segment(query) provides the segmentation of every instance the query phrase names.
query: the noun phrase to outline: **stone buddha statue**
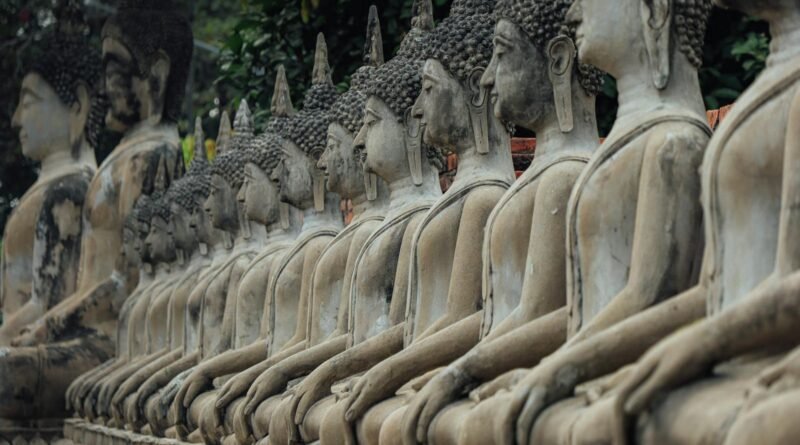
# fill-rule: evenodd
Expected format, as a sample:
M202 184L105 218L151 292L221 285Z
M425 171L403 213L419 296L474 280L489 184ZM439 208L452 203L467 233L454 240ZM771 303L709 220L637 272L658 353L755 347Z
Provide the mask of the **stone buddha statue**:
M637 443L723 443L729 445L752 443L776 444L793 442L799 433L792 414L800 404L798 393L798 353L786 351L796 345L798 269L795 235L795 216L791 206L798 193L795 168L798 97L800 90L800 58L796 28L800 19L799 5L786 1L762 2L717 1L721 5L767 21L772 39L766 68L740 98L709 144L702 170L704 223L707 243L700 283L694 290L676 299L675 307L652 311L622 332L635 329L654 341L668 336L645 353L622 382L614 401L583 416L587 424L610 419L615 410L631 416L626 426L616 431L616 438L621 444L626 438ZM671 318L656 325L652 320L662 320L668 312Z
M623 335L629 347L616 349L622 337L619 330L644 316L651 329L663 328L681 297L659 304L674 295L691 290L696 283L701 257L698 247L702 245L698 169L709 137L697 75L706 20L711 8L710 2L698 3L621 1L611 6L622 16L618 22L602 18L609 5L591 1L577 0L567 14L567 25L575 31L579 60L605 70L618 80L620 113L608 137L592 157L574 187L568 210L567 252L568 306L567 343L532 369L507 374L474 392L473 398L480 401L467 418L457 439L461 443L549 443L577 434L576 420L602 390L603 384L588 385L576 398L557 403L573 395L577 385L617 370L636 354L636 344L646 344L653 340L648 331L630 331ZM545 12L549 6L534 2L520 5L520 18ZM645 316L660 307L667 308L659 322ZM492 418L491 425L474 426L475 418Z
M183 382L174 400L171 415L176 418L173 422L182 428L186 427L186 407L203 391L211 390L215 394L214 380L243 370L267 358L264 344L269 316L265 299L272 266L280 256L292 243L296 237L301 224L301 216L298 209L280 200L278 186L269 178L281 158L280 138L273 131L283 126L294 113L284 68L279 66L271 108L272 116L267 125L267 132L255 138L246 153L244 182L239 194L239 200L244 203L248 219L259 222L268 228L265 246L251 262L242 276L236 298L235 330L232 349L199 364Z
M222 401L223 409L212 407L206 410L205 425L201 422L205 435L213 434L218 419L229 419L239 405L244 404L245 416L257 410L265 415L255 415L256 436L263 437L269 428L270 412L281 400L280 394L290 379L302 376L314 367L313 363L320 363L344 349L347 341L348 312L355 261L365 242L381 224L387 208L388 189L383 181L369 175L365 177L361 154L354 149L354 138L363 120L363 111L366 98L363 90L374 65L382 63L382 46L375 9L365 52L368 65L361 68L354 74L349 91L338 98L332 107L332 120L327 130L327 145L316 165L325 172L327 190L353 202L353 220L322 251L313 271L305 331L303 350L285 358L279 354L262 363L263 373L253 381L246 397L229 405L230 391Z
M9 409L22 413L29 409L23 406L34 403L44 406L34 417L60 416L64 408L63 397L68 386L75 377L105 361L113 350L119 309L128 293L117 293L117 299L110 299L109 289L121 289L119 274L115 272L122 246L122 226L137 198L159 188L164 189L183 172L178 135L175 123L179 113L192 50L192 33L187 21L174 9L169 1L122 2L115 15L108 19L103 31L103 55L105 63L105 90L111 104L105 122L113 129L124 134L123 139L98 169L89 186L84 206L79 274L76 291L24 329L22 334L11 342L18 347L7 350L0 359L3 375L15 375L14 379L4 380L1 385L12 385L15 391L23 391L30 395L30 401L25 397ZM23 373L16 363L32 354L38 358L35 365L28 363ZM35 397L37 391L48 396ZM24 390L36 386L36 391Z
M295 441L312 442L319 437L318 421L310 421L298 430L294 422L296 411L305 411L313 405L318 409L313 413L320 413L334 400L330 397L319 401L329 394L332 384L357 372L361 364L348 358L351 352L360 353L364 342L403 320L405 307L409 261L413 234L429 208L441 194L437 173L443 166L441 151L422 143L417 120L402 112L412 103L420 89L419 62L409 57L417 53L420 37L433 28L429 5L422 4L412 22L414 26L401 44L397 57L377 69L381 80L375 80L367 68L359 69L367 75L366 90L374 93L364 97L365 104L348 106L343 100L334 109L340 113L356 107L367 111L363 121L350 122L349 118L338 118L354 133L360 128L353 144L362 154L367 172L367 195L375 182L370 176L375 175L387 182L389 193L389 209L384 220L365 242L355 262L350 294L347 350L323 362L319 361L330 351L307 350L296 364L285 369L279 367L281 373L308 372L301 368L306 365L315 370L291 390L271 416L265 416L266 405L258 406L253 417L253 431L258 437L267 433L263 420L269 420L270 441L282 443L290 430ZM377 10L372 8L368 22L368 42L372 41L369 60L373 64L383 59L379 41ZM235 422L237 438L241 443L249 441L250 429L246 422ZM385 88L377 89L371 84L382 81ZM353 83L350 94L358 89L358 83ZM250 420L238 413L236 419Z
M450 45L446 60L453 61L452 68L429 61L423 71L416 71L408 77L419 76L421 84L413 97L418 101L410 108L411 101L387 104L395 114L419 119L422 124L421 134L426 143L459 155L459 169L452 186L432 207L419 224L412 240L409 269L407 312L403 321L345 352L348 361L354 360L352 373L361 372L402 349L405 329L408 351L415 351L419 340L447 328L477 310L480 303L480 253L484 225L491 210L513 179L509 147L509 136L504 124L488 113L487 95L481 92L479 81L482 70L472 70L488 62L490 52L481 53L489 47L470 34L478 23L488 18L492 7L482 3L455 3L450 18L419 45L416 60L423 60L441 46ZM392 394L369 395L361 392L374 386L367 382L387 369L380 363L359 380L352 394L330 410L323 421L320 433L322 441L343 442L347 423L360 417L366 409ZM369 95L381 97L380 90L391 83L389 77L402 77L383 67L399 71L419 69L421 63L401 58L396 60L403 68L388 63L376 71L368 91ZM374 102L370 99L367 104L366 125L373 124L378 118L372 109ZM420 181L418 165L419 159L414 156L411 160L412 179ZM344 421L344 409L354 400L359 400L351 413L354 417ZM445 103L462 107L459 112L441 108ZM455 45L462 38L471 44ZM452 275L455 270L459 271L459 277ZM477 275L477 283L471 279Z
M209 186L208 170L209 166L204 148L202 129L198 120L195 127L196 154L186 175L172 184L162 200L170 206L169 218L179 262L186 263L186 268L181 279L175 279L175 287L172 291L173 306L169 308L171 329L170 342L179 348L183 332L183 315L187 294L186 285L196 278L196 274L208 267L206 254L208 250L192 228L192 214L198 211L202 212L200 205L207 195ZM121 366L131 360L127 341L130 331L132 336L141 335L143 331L141 327L129 329L129 314L143 293L149 295L152 286L159 284L153 280L152 268L148 265L147 269L141 271L138 288L126 300L120 311L117 340L117 357L103 366L96 368L77 379L67 392L68 399L75 408L83 408L83 399L92 384L105 376L110 376Z
M149 233L149 222L151 218L152 199L148 196L144 195L138 199L131 215L123 227L123 234L131 244L129 251L133 253L130 260L135 260L139 267L136 288L130 293L121 307L117 329L116 344L116 355L101 365L90 370L75 379L69 387L66 394L68 406L72 408L80 417L94 417L93 410L89 413L84 413L85 399L100 381L115 371L130 358L128 335L129 314L139 298L157 284L154 280L152 260L145 246L144 241ZM96 401L96 394L91 397Z
M222 233L223 247L227 251L221 264L208 270L207 275L193 290L189 298L188 323L193 326L184 344L186 348L181 359L159 370L158 377L153 376L148 379L150 383L138 388L134 387L136 394L133 398L138 402L128 416L133 418L151 396L157 392L159 409L165 414L158 417L159 425L166 424L166 412L176 392L172 389L165 391L166 387L176 388L184 376L171 384L167 384L205 358L214 356L228 349L232 332L232 304L235 308L235 292L243 272L262 245L266 234L263 226L247 220L236 197L244 181L245 154L253 137L250 113L246 101L242 101L235 117L234 132L228 147L223 143L211 168L211 178L209 195L203 207L210 219L211 225ZM162 430L153 426L153 431ZM227 131L222 131L224 139Z
M69 387L66 394L68 404L76 413L80 417L92 420L97 416L94 409L99 392L107 378L127 363L130 358L129 326L131 310L142 296L148 294L150 290L158 284L154 277L154 262L144 242L149 234L152 216L153 201L150 196L142 195L138 200L124 226L124 234L129 240L129 244L124 252L127 260L134 264L138 265L138 278L136 286L128 295L120 310L120 318L116 340L116 356L76 378Z
M494 52L481 82L493 97L492 108L496 117L534 131L537 136L536 156L530 166L506 193L490 215L486 228L487 238L483 248L483 303L481 311L465 319L459 327L460 347L475 346L428 382L416 393L421 383L407 385L398 392L398 398L405 400L407 408L396 409L381 427L380 443L425 443L430 435L434 443L446 443L457 437L473 404L462 401L450 406L471 388L518 367L535 365L543 357L551 353L566 340L567 309L566 257L566 210L572 188L599 141L594 114L595 96L599 90L599 72L590 66L577 64L573 36L561 30L570 3L532 2L528 4L550 9L546 13L541 9L530 15L518 15L522 2L502 1L495 6L496 24L493 37L491 30L482 30L484 39L494 39ZM449 335L430 336L428 348L439 351L454 347ZM450 358L438 353L429 366L446 365ZM404 360L398 355L391 359L394 366L401 367ZM525 350L524 354L510 353L516 349ZM435 430L428 432L435 417ZM440 411L447 416L436 417Z
M101 75L99 52L90 46L82 34L85 25L80 8L74 1L60 3L56 27L37 45L43 52L27 64L20 91L19 103L12 117L12 127L18 129L23 156L40 163L39 177L14 208L6 225L0 257L0 301L3 323L0 327L0 345L7 346L20 330L75 291L83 227L81 212L89 183L97 167L93 150L97 145L106 103L98 92Z

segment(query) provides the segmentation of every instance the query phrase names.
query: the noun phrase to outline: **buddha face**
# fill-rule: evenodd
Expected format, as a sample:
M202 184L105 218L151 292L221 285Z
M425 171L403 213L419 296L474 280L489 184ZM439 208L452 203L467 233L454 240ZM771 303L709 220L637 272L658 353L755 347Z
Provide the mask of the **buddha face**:
M197 241L195 233L192 229L192 215L182 207L173 202L170 207L171 218L170 227L172 231L172 235L176 248L183 250L185 252L190 252L195 248Z
M146 238L148 237L150 230L150 224L143 221L137 221L136 224L138 231L137 241L135 245L135 249L137 250L139 257L142 263L152 263L152 256L150 251L146 242Z
M304 153L297 145L290 141L284 139L281 143L282 151L282 158L270 177L279 188L280 200L302 209L308 209L314 207L313 186L314 174L318 174L315 161Z
M160 117L164 105L166 85L169 75L169 58L162 54L158 56L155 62L151 63L148 72L141 72L140 65L125 45L118 39L106 36L103 40L102 47L104 66L104 82L105 92L111 105L105 122L111 130L123 133L139 122L151 117Z
M366 102L364 124L355 139L354 144L358 150L362 150L366 152L365 166L366 170L376 174L387 181L391 181L401 177L406 177L410 174L407 156L405 150L405 136L406 128L401 117L395 114L382 100L375 96L370 96Z
M245 213L248 219L264 225L271 225L279 220L279 205L280 201L278 187L272 182L267 174L256 165L252 163L247 163L245 167L245 178L244 183L237 197L241 206L245 209Z
M194 233L198 241L209 245L214 243L216 240L216 232L211 223L211 219L210 217L203 207L205 200L198 199L197 205L191 217L190 228Z
M641 9L644 5L643 0L575 0L566 16L566 22L571 25L577 25L575 40L580 61L594 66L613 75L618 75L620 67L629 64L631 58L637 57L643 50L644 31L642 22ZM614 11L614 19L609 19L608 11Z
M236 196L236 192L220 175L212 175L210 193L204 204L204 209L209 216L213 227L224 230L230 230L236 226L238 221L238 213Z
M154 216L151 221L149 234L145 240L145 244L153 259L157 262L170 262L175 260L175 244L172 238L169 223L159 216Z
M328 190L336 193L345 198L351 198L365 192L363 177L363 168L357 157L354 145L354 139L346 129L337 123L331 123L328 129L327 147L317 163L317 167L324 172Z
M125 262L130 266L137 266L140 262L140 253L141 248L139 247L140 239L136 231L127 226L123 226L123 236L122 253L125 259Z
M38 73L28 73L23 80L18 105L12 117L12 127L18 129L23 155L32 160L41 161L51 154L60 151L70 152L70 133L69 124L75 111L63 103L55 91Z
M472 140L472 132L468 104L470 100L470 96L468 92L456 78L437 60L429 59L424 65L422 75L422 90L412 109L412 115L425 124L424 142L428 144L450 152L455 152L457 147L462 146L465 140Z
M490 91L494 115L498 118L532 130L545 112L548 105L552 104L553 99L552 88L547 72L548 60L533 44L528 37L518 26L507 20L501 18L495 27L494 46L491 60L480 82Z

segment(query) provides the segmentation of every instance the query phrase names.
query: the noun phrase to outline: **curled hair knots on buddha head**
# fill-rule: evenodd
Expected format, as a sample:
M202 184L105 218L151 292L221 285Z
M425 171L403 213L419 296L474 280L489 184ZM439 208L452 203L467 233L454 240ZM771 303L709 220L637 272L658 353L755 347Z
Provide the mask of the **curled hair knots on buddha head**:
M466 84L473 70L487 67L492 56L493 45L492 41L494 29L491 13L482 12L475 14L468 14L467 5L461 5L453 4L460 7L460 12L457 16L452 14L443 20L429 36L423 50L423 57L436 59L444 65L462 84ZM493 5L494 1L473 1L485 6L477 10L490 9Z
M185 16L180 13L172 0L123 0L119 6L116 13L108 19L103 29L103 37L112 37L122 42L135 58L139 76L144 77L158 56L159 51L166 53L170 61L170 71L165 90L163 116L165 122L174 123L179 119L193 52L193 33L189 22Z
M126 220L129 228L133 230L138 234L142 224L149 226L149 225L154 214L154 203L162 196L162 192L156 192L150 195L141 195L137 200L133 207L129 216Z
M216 157L211 168L212 174L220 176L224 179L233 190L238 190L242 185L244 181L244 167L246 163L245 149L240 150L231 150L223 153Z
M166 193L158 199L153 202L152 207L152 217L160 217L164 222L169 222L171 214L170 205L171 202L169 194L170 193Z
M368 87L370 76L374 73L376 68L369 66L362 66L352 76L349 90L341 95L333 105L331 110L333 122L338 123L353 135L357 134L363 122L364 116L364 109L367 97L365 93Z
M677 41L679 48L685 55L692 65L699 68L702 64L703 54L703 48L708 19L713 7L713 0L673 0L674 12L673 23L672 25L677 37Z
M518 26L524 31L534 45L544 54L550 41L559 35L566 35L574 40L575 29L565 25L566 14L574 0L498 0L495 10L495 20L506 19ZM602 85L602 72L590 65L577 63L578 79L581 85L588 94L597 95Z
M280 137L278 135L270 133L263 133L254 139L250 146L246 151L246 161L254 164L269 176L281 160L282 152Z
M57 19L56 25L35 46L41 51L28 51L34 58L26 62L26 72L34 72L41 76L53 89L64 104L70 106L78 101L77 92L79 85L84 84L90 97L90 108L85 129L86 140L92 148L98 148L99 135L103 128L108 105L106 98L101 94L102 68L100 53L97 49L90 45L85 33L87 27L82 10L76 0L68 0L60 3L56 9Z

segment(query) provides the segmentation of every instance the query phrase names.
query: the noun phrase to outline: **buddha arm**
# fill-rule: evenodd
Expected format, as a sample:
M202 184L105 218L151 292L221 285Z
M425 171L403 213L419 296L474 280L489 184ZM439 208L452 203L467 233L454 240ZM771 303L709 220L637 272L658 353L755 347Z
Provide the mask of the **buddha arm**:
M679 295L632 316L593 336L554 353L541 364L549 369L569 369L574 372L575 380L571 383L576 384L606 375L638 360L642 354L662 339L679 329L705 317L707 288L698 285Z
M332 239L329 237L321 237L305 246L303 260L303 268L301 276L301 282L298 307L296 329L294 334L280 350L284 350L304 341L306 336L308 316L310 310L309 305L311 290L313 286L312 279L315 266L327 244Z
M684 291L697 261L697 247L701 242L701 209L698 203L700 189L698 169L707 138L700 130L693 130L695 134L675 134L662 136L658 133L647 141L641 174L628 282L621 292L614 297L609 304L571 340L570 344L583 340L669 297Z
M403 346L404 322L390 328L350 348L326 361L325 365L329 373L328 378L334 381L343 379L364 371L401 350Z
M540 360L554 352L566 341L567 309L562 307L491 340L485 339L466 354L454 362L452 366L464 373L471 381L478 382L488 381L508 371L518 368L527 368L535 366Z
M479 189L471 193L465 202L458 229L456 245L447 298L447 309L445 314L419 335L419 339L429 336L477 311L482 300L482 252L484 229L489 216L494 206L502 196L504 190L498 187L488 187L484 189Z
M214 353L215 356L226 351L230 350L234 343L235 319L239 285L244 274L250 262L251 257L245 256L237 260L231 272L227 286L225 306L222 324L222 341L218 342L217 350Z
M0 330L0 336L9 340L18 334L20 330L44 315L46 311L59 303L75 291L82 229L82 206L87 187L86 181L79 181L66 177L54 184L49 185L44 194L41 210L36 221L33 244L33 276L31 297L29 301L4 322Z
M267 359L267 348L264 340L259 340L245 347L233 350L226 351L219 355L211 358L197 366L213 378L220 377L229 374L242 371Z
M312 371L322 363L345 350L348 336L346 335L340 335L310 348L299 352L276 363L271 369L288 378L295 378L306 374Z

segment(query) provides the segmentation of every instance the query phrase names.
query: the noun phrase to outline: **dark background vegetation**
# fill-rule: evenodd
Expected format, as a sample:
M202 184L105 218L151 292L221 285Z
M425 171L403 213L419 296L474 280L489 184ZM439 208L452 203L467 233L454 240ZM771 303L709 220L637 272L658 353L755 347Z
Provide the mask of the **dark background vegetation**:
M350 75L361 63L367 13L370 3L378 3L386 55L391 55L410 25L411 0L223 0L176 0L191 18L196 39L192 73L188 86L183 118L180 124L182 134L186 134L195 115L202 116L207 136L214 138L219 115L222 109L231 111L241 98L246 98L253 108L257 125L261 126L267 120L276 67L285 64L296 107L300 106L305 89L309 86L316 33L323 32L327 38L334 81L343 89L347 87ZM22 158L15 131L9 125L17 101L23 55L30 55L30 47L52 21L53 0L0 0L0 159L0 231L11 210L36 177L36 166ZM713 14L706 39L705 64L699 74L707 107L713 109L733 102L764 66L769 40L765 24L737 14L716 9ZM616 111L616 91L613 79L607 78L597 107L602 134L607 131L614 119ZM84 0L91 30L96 44L104 20L114 9L118 0ZM100 163L115 145L115 135L107 134L97 156ZM451 0L433 0L436 20L446 15Z

